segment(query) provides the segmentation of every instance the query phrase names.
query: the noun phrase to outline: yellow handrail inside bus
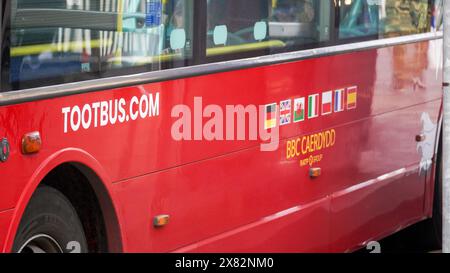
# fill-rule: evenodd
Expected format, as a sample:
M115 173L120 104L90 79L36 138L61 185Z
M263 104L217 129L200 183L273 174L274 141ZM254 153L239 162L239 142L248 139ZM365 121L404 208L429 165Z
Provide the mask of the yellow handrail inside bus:
M35 55L39 54L43 52L50 52L55 53L53 52L76 51L81 49L92 48L99 48L102 46L108 46L112 44L112 40L101 40L97 40L85 41L78 41L57 43L47 44L42 44L32 45L13 47L11 48L10 53L11 57L25 56L30 55Z
M90 48L98 48L111 45L113 40L93 40L91 41L80 41L68 42L53 44L43 44L13 47L12 46L10 53L11 57L15 57L39 54L43 52L73 52L81 49ZM208 48L206 52L206 56L212 56L223 55L231 53L236 53L262 49L275 48L280 48L285 47L285 43L279 40L273 40L269 41L250 43L240 45L226 46L214 48ZM149 63L170 61L176 58L182 57L182 53L176 53L174 54L165 54L150 56L135 57L136 63L143 64ZM126 58L120 55L116 55L113 59L114 63L119 63Z
M268 41L258 42L252 43L248 43L240 45L224 46L223 47L209 48L207 50L207 56L212 56L223 55L231 53L236 53L248 51L261 49L276 48L281 48L286 46L286 45L283 41L277 40L272 40Z
M123 4L123 0L118 0L117 5L117 11L118 15L117 22L117 32L122 32L123 30L123 8L124 8Z
M160 63L169 61L173 60L177 58L181 58L184 56L180 53L176 53L172 54L164 54L152 56L139 56L135 57L131 56L129 57L123 56L119 57L118 56L119 60L116 59L117 57L112 58L107 61L109 62L115 63L118 61L121 63L127 60L127 59L132 60L135 65L142 65L154 63Z
M118 0L117 5L118 16L117 23L117 31L120 38L118 41L117 47L115 53L116 60L115 64L120 66L120 62L122 53L123 25L123 11L124 7L123 4L123 0Z

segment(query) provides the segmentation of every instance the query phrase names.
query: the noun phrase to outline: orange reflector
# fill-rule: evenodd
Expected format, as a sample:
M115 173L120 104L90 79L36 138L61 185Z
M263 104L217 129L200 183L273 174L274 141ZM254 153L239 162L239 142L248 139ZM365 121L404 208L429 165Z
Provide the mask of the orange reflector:
M154 217L153 222L153 226L156 227L162 227L168 224L170 216L168 215L158 215Z
M312 178L319 177L321 174L321 168L310 168L310 177Z
M31 154L39 152L41 148L42 144L41 138L39 132L33 132L25 134L22 138L22 153L25 154Z

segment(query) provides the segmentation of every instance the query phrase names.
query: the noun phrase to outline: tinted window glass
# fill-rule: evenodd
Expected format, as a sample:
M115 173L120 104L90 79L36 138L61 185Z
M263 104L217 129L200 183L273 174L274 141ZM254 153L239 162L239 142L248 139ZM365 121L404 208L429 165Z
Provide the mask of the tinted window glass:
M10 43L10 55L9 78L11 89L16 89L85 79L155 70L187 65L192 56L193 36L193 0L45 0L12 0Z
M443 16L443 0L434 0L433 2L432 11L431 26L433 31L443 30L442 26L443 26L442 22Z
M332 45L336 43L347 43L359 39L374 39L427 32L433 27L439 27L439 6L443 0L228 0L9 0L7 12L9 25L3 35L2 70L2 91L14 90L129 74L159 70L196 64L243 58Z
M351 1L339 1L340 4L339 9L339 37L342 38L361 37L374 35L378 35L379 23L379 7L376 1L358 0L353 0Z
M431 5L429 4L430 0L384 0L380 6L381 11L380 12L381 23L380 34L383 36L395 36L413 34L422 33L430 31L431 15Z
M339 38L343 39L348 38L373 36L382 38L421 33L430 31L431 19L431 6L428 0L344 0L339 2Z
M264 50L268 53L298 49L307 46L317 46L320 42L329 41L330 13L330 2L326 0L321 1L303 0L248 0L244 1L236 0L209 0L207 10L207 56L221 55L259 50Z

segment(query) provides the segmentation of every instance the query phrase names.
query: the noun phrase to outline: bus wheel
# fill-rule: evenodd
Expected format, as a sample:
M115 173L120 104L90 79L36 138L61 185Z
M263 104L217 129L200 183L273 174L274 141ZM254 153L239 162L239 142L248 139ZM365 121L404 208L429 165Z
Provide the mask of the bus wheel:
M436 249L440 249L442 245L442 174L443 170L442 151L440 148L437 158L436 178L435 183L433 205L433 211L432 218L428 220L430 221L429 227L430 233L430 238L429 242L432 247Z
M86 239L81 222L74 208L66 197L62 193L55 189L47 186L43 186L38 188L32 197L25 211L20 223L13 245L13 252L24 253L76 253L88 251Z

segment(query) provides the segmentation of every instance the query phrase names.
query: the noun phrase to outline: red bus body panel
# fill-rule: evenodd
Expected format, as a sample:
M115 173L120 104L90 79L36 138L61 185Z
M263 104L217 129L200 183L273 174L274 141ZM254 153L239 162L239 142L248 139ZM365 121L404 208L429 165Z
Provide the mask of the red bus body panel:
M0 137L6 137L11 143L10 160L0 164L0 244L2 251L10 251L20 218L33 192L45 175L58 165L67 162L77 162L93 170L101 179L115 207L123 250L127 252L164 252L168 251L221 252L331 252L351 251L371 239L377 239L429 216L432 198L427 197L432 189L432 167L424 166L424 147L419 147L415 139L429 122L437 127L440 116L441 94L441 39L303 60L286 63L69 96L0 107ZM193 108L194 97L202 97L203 106L214 104L225 109L225 105L262 105L352 86L358 86L357 108L281 126L279 148L272 152L260 151L259 141L175 141L171 135L171 128L176 119L171 117L172 106L183 104ZM62 108L122 98L129 102L131 97L159 93L160 111L159 116L112 125L65 133ZM305 157L287 158L287 143L298 138L332 129L336 131L335 146L306 155L320 155L322 160L313 166L321 166L322 175L314 180L309 177L309 166L300 166L299 161ZM21 139L24 133L39 131L43 141L42 151L33 155L21 155ZM170 214L170 222L166 227L155 229L152 225L153 217L159 214ZM434 139L430 144L435 147Z

